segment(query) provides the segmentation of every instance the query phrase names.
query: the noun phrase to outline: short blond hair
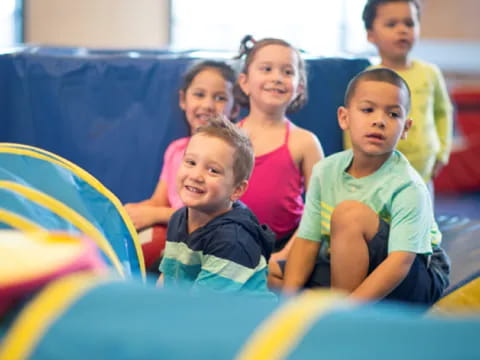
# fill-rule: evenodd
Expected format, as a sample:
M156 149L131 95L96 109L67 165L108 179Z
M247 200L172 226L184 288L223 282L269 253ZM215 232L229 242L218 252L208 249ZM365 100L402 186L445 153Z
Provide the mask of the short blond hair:
M209 119L206 124L201 126L196 129L193 135L194 136L199 134L224 140L228 144L234 148L234 160L233 164L234 182L238 186L241 182L250 178L253 169L254 161L254 151L250 139L243 129L239 128L223 115L217 115Z

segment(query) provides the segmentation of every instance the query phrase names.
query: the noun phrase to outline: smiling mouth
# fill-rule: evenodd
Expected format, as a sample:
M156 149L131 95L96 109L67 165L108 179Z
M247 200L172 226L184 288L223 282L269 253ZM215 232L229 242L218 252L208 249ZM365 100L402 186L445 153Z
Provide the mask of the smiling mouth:
M264 90L268 92L272 92L280 94L285 94L286 92L287 91L283 89L273 88L265 88Z
M213 116L210 114L198 114L194 117L199 120L205 123Z
M204 193L204 191L200 189L199 189L196 187L185 185L185 188L189 191L195 193L200 194Z

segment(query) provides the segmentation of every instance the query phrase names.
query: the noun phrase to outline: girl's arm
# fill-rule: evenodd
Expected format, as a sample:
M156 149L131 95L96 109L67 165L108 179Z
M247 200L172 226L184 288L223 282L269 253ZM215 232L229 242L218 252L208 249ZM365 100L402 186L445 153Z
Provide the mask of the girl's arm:
M167 190L167 184L164 180L160 180L157 185L153 195L149 199L136 203L129 203L125 205L125 209L130 217L137 231L151 226L155 224L167 224L172 214L174 213L175 209L171 208L168 201Z
M303 144L301 151L302 158L300 168L305 180L305 189L308 189L313 166L324 157L323 149L317 137L312 133L303 129L300 129L299 136L296 143ZM275 261L287 259L287 257L297 232L295 232L281 251L272 255L271 260Z
M305 189L307 190L308 188L313 167L317 162L324 158L324 153L320 142L316 136L312 133L306 130L305 133L302 137L303 143L304 145L302 149L302 159L301 170L305 180Z

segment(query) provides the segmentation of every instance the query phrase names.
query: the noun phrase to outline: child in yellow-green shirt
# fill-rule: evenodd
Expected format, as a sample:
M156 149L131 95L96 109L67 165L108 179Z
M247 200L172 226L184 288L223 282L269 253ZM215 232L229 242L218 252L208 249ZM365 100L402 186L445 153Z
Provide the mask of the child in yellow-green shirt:
M417 0L369 0L365 6L363 13L363 19L367 32L368 40L377 47L381 59L381 63L372 67L387 67L397 72L408 84L411 90L412 104L409 116L413 121L413 126L409 131L408 138L399 141L397 149L403 153L426 182L430 181L448 161L451 148L453 108L451 104L443 77L437 66L422 61L409 59L409 54L419 35L419 14L420 8ZM345 138L345 146L349 147L350 140Z

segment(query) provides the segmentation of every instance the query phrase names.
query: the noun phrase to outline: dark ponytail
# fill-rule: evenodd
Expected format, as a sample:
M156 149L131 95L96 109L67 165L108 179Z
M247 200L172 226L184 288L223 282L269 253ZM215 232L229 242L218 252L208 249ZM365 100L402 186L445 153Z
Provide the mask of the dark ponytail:
M239 51L238 55L233 58L236 59L240 59L244 57L247 57L255 45L256 41L253 37L252 35L247 35L242 38L242 39L240 43Z

